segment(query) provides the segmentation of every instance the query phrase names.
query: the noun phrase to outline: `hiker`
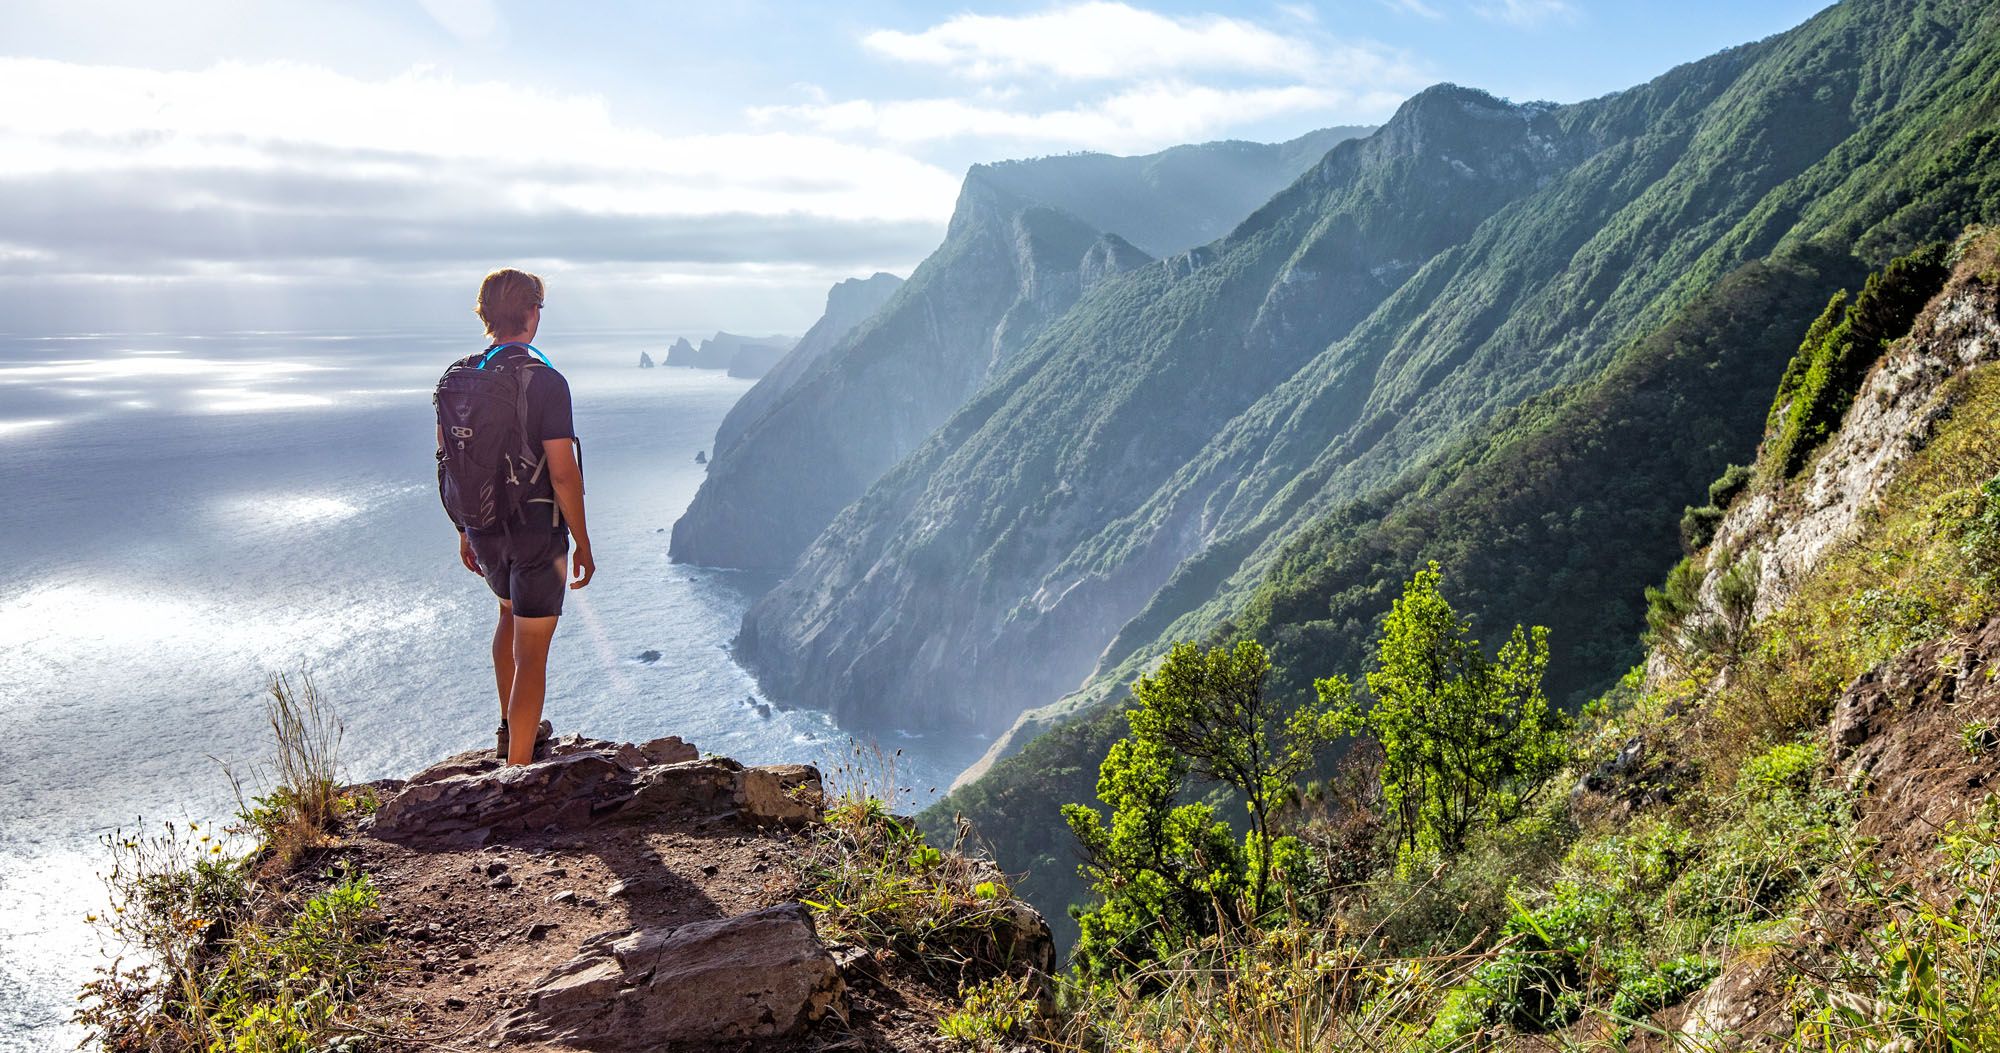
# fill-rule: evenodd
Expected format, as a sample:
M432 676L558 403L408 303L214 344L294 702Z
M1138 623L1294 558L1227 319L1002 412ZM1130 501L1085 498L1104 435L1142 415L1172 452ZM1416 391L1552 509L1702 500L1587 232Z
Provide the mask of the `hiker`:
M459 533L459 560L469 570L483 577L500 602L491 652L501 713L496 746L504 764L528 764L553 727L541 718L546 690L547 655L568 589L584 588L594 575L594 561L586 526L580 452L567 381L533 345L543 307L544 285L539 277L514 268L490 272L481 284L476 309L491 342L485 350L451 365L433 394L438 416L438 464L440 496Z

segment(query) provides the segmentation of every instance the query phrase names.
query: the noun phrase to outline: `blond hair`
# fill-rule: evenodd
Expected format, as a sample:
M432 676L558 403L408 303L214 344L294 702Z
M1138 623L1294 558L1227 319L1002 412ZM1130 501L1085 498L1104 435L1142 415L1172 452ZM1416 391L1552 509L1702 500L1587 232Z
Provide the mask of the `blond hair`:
M490 272L482 281L475 310L482 321L489 336L496 337L518 333L526 328L528 311L541 303L544 293L544 285L541 277L514 268L504 268Z

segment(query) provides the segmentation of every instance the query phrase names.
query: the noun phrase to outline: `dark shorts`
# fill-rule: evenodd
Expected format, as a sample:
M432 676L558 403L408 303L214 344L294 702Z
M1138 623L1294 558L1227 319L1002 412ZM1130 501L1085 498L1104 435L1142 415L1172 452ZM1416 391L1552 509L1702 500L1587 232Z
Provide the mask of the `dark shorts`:
M467 536L476 561L493 593L500 599L510 601L513 613L521 617L548 617L560 615L566 590L568 563L564 557L570 544L567 531L515 530L512 534L468 532Z

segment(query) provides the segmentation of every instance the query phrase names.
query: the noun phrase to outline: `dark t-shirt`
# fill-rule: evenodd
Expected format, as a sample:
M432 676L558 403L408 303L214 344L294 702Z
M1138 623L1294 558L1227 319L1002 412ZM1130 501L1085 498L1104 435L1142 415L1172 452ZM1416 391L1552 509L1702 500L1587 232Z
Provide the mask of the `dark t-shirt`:
M521 347L512 345L496 357L532 361L527 392L528 404L526 418L529 442L540 451L545 440L575 438L571 394L566 379L556 369L542 364ZM548 505L536 503L530 506L524 522L531 526L549 526ZM534 497L548 496L552 492L545 469L542 483L536 487ZM566 525L556 528L566 533Z

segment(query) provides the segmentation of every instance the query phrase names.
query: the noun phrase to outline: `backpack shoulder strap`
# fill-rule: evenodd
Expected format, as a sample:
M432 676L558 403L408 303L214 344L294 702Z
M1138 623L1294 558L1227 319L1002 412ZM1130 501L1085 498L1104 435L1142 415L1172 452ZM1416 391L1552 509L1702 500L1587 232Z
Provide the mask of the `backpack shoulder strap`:
M544 366L552 366L547 357L531 344L519 342L497 343L489 348L481 359L478 368L483 369L493 357L508 348L513 347L520 347L527 351Z

